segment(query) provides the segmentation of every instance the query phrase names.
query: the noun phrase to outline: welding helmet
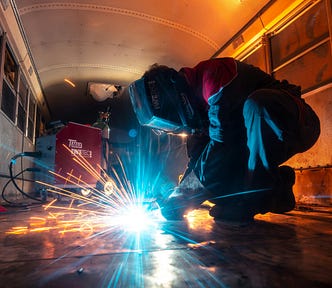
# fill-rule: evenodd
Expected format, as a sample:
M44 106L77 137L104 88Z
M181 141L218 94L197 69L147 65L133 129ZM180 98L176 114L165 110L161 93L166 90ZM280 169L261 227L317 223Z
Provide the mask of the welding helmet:
M129 87L129 92L133 108L140 124L146 126L156 129L175 134L182 133L186 133L193 134L196 127L196 117L195 112L188 98L189 92L188 86L184 78L175 70L166 66L155 66L144 74L142 78L132 83Z

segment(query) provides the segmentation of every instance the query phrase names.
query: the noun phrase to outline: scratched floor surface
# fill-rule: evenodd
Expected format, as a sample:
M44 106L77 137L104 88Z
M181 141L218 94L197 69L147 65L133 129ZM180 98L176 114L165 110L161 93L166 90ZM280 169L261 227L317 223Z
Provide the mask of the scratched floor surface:
M146 230L128 230L114 224L109 226L100 224L94 226L88 219L80 219L81 228L75 230L70 218L56 219L40 206L25 210L14 209L0 215L0 287L68 287L73 288L96 287L332 287L332 213L324 208L312 210L295 210L285 215L268 214L256 216L255 221L247 224L227 223L213 220L204 209L195 211L184 221L164 221L156 222Z

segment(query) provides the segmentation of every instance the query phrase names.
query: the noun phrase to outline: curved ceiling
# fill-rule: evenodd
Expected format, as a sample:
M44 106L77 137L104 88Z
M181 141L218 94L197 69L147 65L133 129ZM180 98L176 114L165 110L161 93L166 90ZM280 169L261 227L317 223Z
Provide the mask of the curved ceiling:
M95 1L83 0L74 2L45 0L22 0L14 1L43 91L53 120L67 120L79 122L90 122L102 104L95 102L87 92L88 82L107 83L125 86L141 76L151 64L156 63L168 65L177 69L183 66L192 66L200 61L211 57L243 27L271 0L175 0L171 1L135 0L101 0ZM63 80L68 79L74 83L74 88Z

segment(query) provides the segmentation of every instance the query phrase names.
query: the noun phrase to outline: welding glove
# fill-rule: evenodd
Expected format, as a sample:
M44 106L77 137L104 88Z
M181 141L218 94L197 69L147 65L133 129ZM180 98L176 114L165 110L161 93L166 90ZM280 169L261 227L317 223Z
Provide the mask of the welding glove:
M182 220L185 213L189 211L200 207L201 203L210 198L211 198L211 194L200 182L194 173L195 172L190 172L180 184L169 197L169 198L165 200L158 203L160 206L162 215L168 220Z

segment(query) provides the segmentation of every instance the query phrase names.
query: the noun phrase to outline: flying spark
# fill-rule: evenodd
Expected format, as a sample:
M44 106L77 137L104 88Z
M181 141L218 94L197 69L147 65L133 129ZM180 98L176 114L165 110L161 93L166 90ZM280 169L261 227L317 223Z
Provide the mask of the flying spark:
M63 175L50 170L48 172L69 185L78 188L74 191L52 184L40 181L35 181L39 184L47 188L48 193L55 195L57 197L52 201L42 207L49 213L46 217L31 217L28 225L13 227L5 233L10 234L23 234L50 231L56 231L63 235L67 233L80 233L90 237L94 232L107 231L112 228L128 229L130 231L139 231L154 225L156 221L162 220L162 216L158 212L153 210L158 210L158 206L152 202L142 202L142 196L137 194L125 175L125 184L114 169L115 180L108 176L98 164L98 168L103 172L99 174L86 159L79 154L73 155L73 161L77 163L92 175L96 180L102 184L103 189L98 189L87 183L78 175L74 175L72 171ZM69 204L64 204L63 199L70 199ZM71 152L69 148L65 147L70 154ZM80 195L77 191L81 191Z

